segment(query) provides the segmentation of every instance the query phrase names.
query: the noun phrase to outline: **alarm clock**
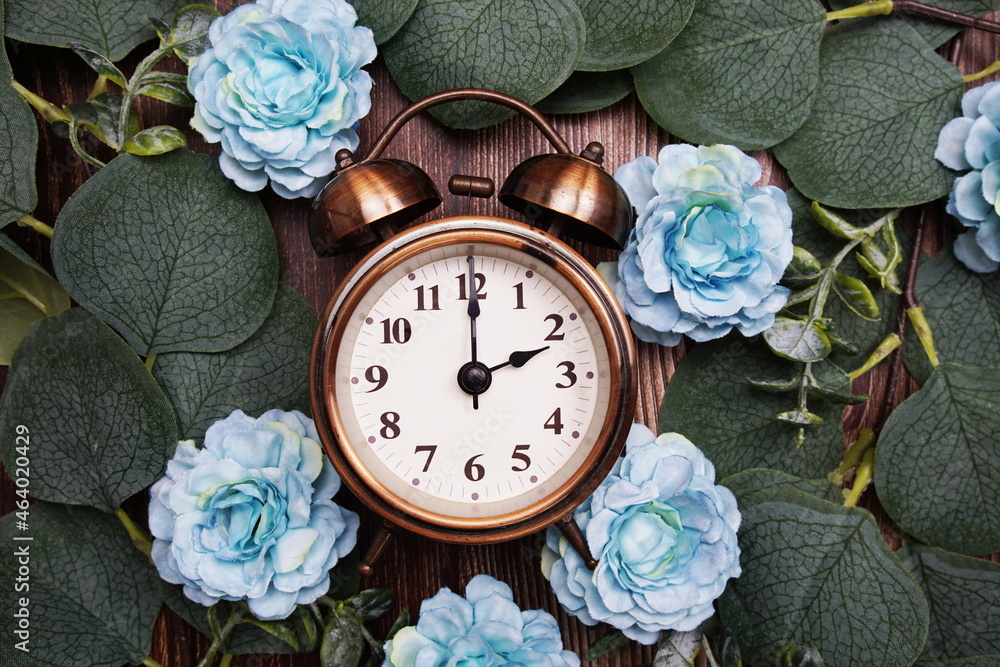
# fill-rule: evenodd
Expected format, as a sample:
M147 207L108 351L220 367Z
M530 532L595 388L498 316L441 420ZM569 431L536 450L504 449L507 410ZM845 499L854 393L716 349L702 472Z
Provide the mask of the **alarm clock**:
M622 188L602 169L603 147L595 141L577 156L539 112L515 98L492 91L465 89L439 93L414 103L391 121L363 159L342 150L337 156L338 169L314 202L309 234L320 257L375 246L341 281L321 318L311 354L310 400L322 446L346 485L384 521L359 568L367 574L398 528L452 543L486 543L514 539L556 524L590 565L596 566L572 513L604 479L620 455L633 418L637 389L635 351L627 321L610 288L590 264L559 237L622 248L635 214ZM419 111L454 100L480 100L508 106L532 120L557 151L532 157L518 165L499 189L498 201L527 217L531 224L494 216L457 216L402 228L441 203L441 195L426 173L411 163L379 157L400 128ZM496 188L489 178L455 175L448 185L453 194L491 198Z

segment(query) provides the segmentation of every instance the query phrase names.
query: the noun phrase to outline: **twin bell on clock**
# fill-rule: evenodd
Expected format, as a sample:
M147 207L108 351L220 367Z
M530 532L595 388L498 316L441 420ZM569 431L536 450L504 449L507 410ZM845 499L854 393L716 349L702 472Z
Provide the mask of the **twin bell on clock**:
M414 103L392 120L362 159L341 150L337 172L316 199L309 232L319 256L373 247L343 279L322 316L312 351L309 389L314 417L324 449L347 486L385 521L359 566L367 574L397 528L453 543L486 543L515 539L556 523L590 566L596 565L572 513L604 479L620 454L634 415L637 388L635 352L627 322L611 290L590 263L561 240L560 236L621 249L635 216L625 193L601 166L603 147L595 141L577 156L541 114L516 98L490 91L467 89L443 92ZM519 111L537 126L557 152L531 157L516 167L499 189L499 202L525 216L531 224L490 216L459 216L406 226L441 203L442 197L426 173L408 162L380 157L389 142L414 115L435 105L459 100L490 101ZM493 197L494 181L480 176L454 175L448 189L455 195Z

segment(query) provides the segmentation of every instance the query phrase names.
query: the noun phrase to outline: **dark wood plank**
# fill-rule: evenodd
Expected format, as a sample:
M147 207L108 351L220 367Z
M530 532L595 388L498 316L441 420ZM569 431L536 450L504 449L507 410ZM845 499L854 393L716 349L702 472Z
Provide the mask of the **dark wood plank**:
M416 613L421 601L445 585L459 592L474 574L485 572L511 584L521 608L544 608L558 617L566 645L582 655L600 633L565 615L539 571L540 534L504 544L476 547L445 544L405 535L399 537L365 585L389 587L398 593L394 613L404 606ZM527 121L515 120L478 132L447 130L425 115L411 122L386 153L420 164L442 188L453 173L491 176L498 184L521 159L549 149L546 142ZM284 200L266 192L261 197L270 215L283 257L283 280L305 295L315 310L321 311L346 270L361 257L357 254L326 260L317 260L310 246L306 228L309 202ZM594 139L606 145L609 170L639 155L652 155L671 138L654 125L632 95L610 108L593 113L555 118L555 124L576 151ZM85 99L95 75L71 52L16 44L10 50L17 80L57 104ZM63 203L95 170L75 157L67 141L44 126L36 165L40 200L35 216L52 225ZM855 391L873 394L870 403L849 409L846 419L848 441L863 427L880 428L890 410L916 389L897 358L855 382ZM639 347L640 398L636 418L654 428L664 388L684 353L684 345L672 350L642 343ZM166 667L191 667L207 647L206 640L167 610L157 624L152 655ZM372 114L361 123L361 146L367 146L387 121L407 104L379 60L371 69L376 80ZM997 57L997 36L967 32L944 49L966 74L984 68ZM953 226L938 203L908 214L912 224L923 214L929 229L924 248L931 252L953 233ZM189 111L144 98L141 108L143 126L167 122L186 129ZM433 217L470 213L507 215L498 202L449 198ZM319 664L314 656L249 656L236 659L233 664L257 667L297 667ZM616 654L589 664L608 667L627 667L651 660L651 650L632 644ZM22 228L13 230L14 238L45 265L50 266L48 240ZM766 152L759 152L767 182L784 187L790 185L783 171ZM361 545L370 541L376 526L375 516L352 499L345 502L362 514ZM891 545L898 545L900 536L868 493L864 504L875 512ZM0 487L0 515L13 509L13 488L5 472ZM217 147L207 145L192 131L187 131L193 150L217 153ZM612 259L611 253L576 245L593 262ZM136 497L126 505L132 516L143 517L146 499ZM376 625L376 634L386 631L388 619Z

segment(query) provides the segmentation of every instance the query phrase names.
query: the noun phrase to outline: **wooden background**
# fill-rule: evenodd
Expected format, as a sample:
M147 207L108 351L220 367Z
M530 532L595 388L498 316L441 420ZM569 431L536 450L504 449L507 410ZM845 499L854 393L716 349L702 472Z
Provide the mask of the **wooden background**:
M522 609L545 608L559 619L565 645L582 656L602 631L587 627L563 612L539 570L540 534L504 544L485 546L460 546L400 535L364 585L391 588L398 599L388 618L370 627L380 638L403 606L416 616L420 603L444 585L460 593L471 576L484 572L510 584ZM424 115L410 122L385 155L410 160L425 169L443 192L452 173L489 176L499 185L514 166L529 156L550 150L546 141L528 121L518 118L482 131L453 131ZM337 284L360 254L319 261L313 253L306 230L309 201L280 199L268 190L260 194L272 221L283 259L282 279L305 296L317 312L321 312ZM673 139L650 120L633 95L609 108L588 114L555 117L553 122L577 153L592 139L605 143L606 167L611 170L640 155L653 155ZM17 81L58 105L85 100L96 75L69 51L7 42ZM39 201L35 217L53 225L63 203L96 170L76 157L66 139L59 137L39 118L41 135L36 167ZM855 393L871 393L870 402L849 409L845 418L848 443L862 426L879 430L890 410L916 389L897 356L854 384ZM684 353L684 345L674 349L639 343L640 394L636 419L655 429L657 412L665 386ZM194 667L209 642L165 608L156 626L151 656L167 667ZM407 104L379 60L369 68L375 79L372 113L360 123L361 149L367 147L389 119ZM998 36L966 30L940 51L965 73L978 72L998 58ZM191 111L143 97L139 108L143 127L166 122L186 130L192 150L217 154L218 146L207 145L186 125ZM944 214L941 201L903 213L910 231L922 219L925 226L924 250L933 251L954 234L955 223ZM508 215L496 200L466 200L446 195L445 203L430 215L436 217L470 213ZM633 643L608 657L585 664L610 667L629 667L651 661L651 649ZM319 665L316 656L239 656L231 664L258 667ZM48 239L11 224L9 233L47 268L51 269ZM786 188L791 186L784 172L765 151L754 154L764 165L764 181ZM341 501L362 514L361 549L367 545L377 524L375 516L352 497ZM9 476L0 472L0 515L13 511L14 496ZM887 540L895 547L898 541L869 489L862 504L877 514ZM146 502L141 493L124 506L143 525ZM613 259L611 252L575 245L593 262ZM114 156L102 145L96 151L105 161ZM132 56L122 69L130 73L138 59ZM1 368L0 383L6 378L6 368Z

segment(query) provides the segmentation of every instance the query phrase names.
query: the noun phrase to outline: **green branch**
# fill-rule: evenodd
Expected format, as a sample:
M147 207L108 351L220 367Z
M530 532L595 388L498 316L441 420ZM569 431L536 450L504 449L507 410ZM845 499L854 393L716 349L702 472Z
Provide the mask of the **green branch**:
M115 514L128 532L134 545L143 553L148 557L151 557L151 553L152 543L149 535L132 521L120 506L115 512Z
M68 113L36 94L27 89L15 80L11 80L11 85L16 91L50 123L63 122L68 123L71 121L71 117Z
M218 633L213 633L213 641L206 653L196 667L210 667L221 646L238 623L240 623L247 614L248 610L244 602L235 606L231 615L224 626L219 629ZM221 667L226 666L226 654L224 654Z
M54 231L52 227L47 224L40 221L29 214L27 214L17 219L17 223L21 226L28 227L45 236L51 239L53 236Z

